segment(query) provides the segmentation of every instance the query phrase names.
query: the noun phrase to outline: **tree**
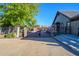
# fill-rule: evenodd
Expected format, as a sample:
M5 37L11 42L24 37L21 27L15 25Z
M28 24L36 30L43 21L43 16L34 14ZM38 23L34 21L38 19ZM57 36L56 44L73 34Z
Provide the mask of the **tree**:
M1 19L2 22L0 23L3 23L2 26L14 26L12 27L18 26L18 25L23 27L24 26L29 26L33 24L34 25L36 21L35 19L34 21L34 16L36 16L38 12L38 6L40 5L36 4L25 4L21 3L23 4L13 3L9 3L11 4L5 4L5 5L0 7L1 10L2 8L2 10L4 13L5 14L1 17L2 21Z
M28 3L30 4L20 3L22 4L16 3L10 3L8 4L0 5L0 9L3 13L4 11L4 15L0 17L0 25L6 27L11 27L9 26L14 27L18 27L16 26L25 27L26 26L28 28L32 28L36 25L36 21L34 17L36 16L39 10L38 11L39 4L32 4Z

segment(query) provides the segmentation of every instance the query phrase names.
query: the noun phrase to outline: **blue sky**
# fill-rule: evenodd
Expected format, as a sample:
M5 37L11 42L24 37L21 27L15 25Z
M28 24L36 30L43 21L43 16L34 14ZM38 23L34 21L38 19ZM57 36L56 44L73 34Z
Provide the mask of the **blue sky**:
M79 4L75 3L62 3L64 4L60 3L44 3L42 4L41 4L39 8L40 12L38 14L35 18L37 19L37 24L45 26L50 26L52 23L56 14L57 10L79 10Z

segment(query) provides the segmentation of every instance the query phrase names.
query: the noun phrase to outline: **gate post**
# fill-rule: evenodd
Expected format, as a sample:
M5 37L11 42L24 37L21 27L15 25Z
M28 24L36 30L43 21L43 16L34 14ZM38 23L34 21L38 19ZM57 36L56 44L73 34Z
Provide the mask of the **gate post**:
M20 27L17 27L17 33L16 37L19 38L20 31Z
M24 37L27 37L27 29L28 28L24 27Z

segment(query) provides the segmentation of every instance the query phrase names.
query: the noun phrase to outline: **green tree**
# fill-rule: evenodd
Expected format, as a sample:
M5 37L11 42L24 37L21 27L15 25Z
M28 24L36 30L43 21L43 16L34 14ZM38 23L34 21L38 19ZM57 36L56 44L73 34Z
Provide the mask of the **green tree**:
M15 3L12 3L8 4L4 4L4 6L0 6L0 10L4 12L4 15L0 18L1 20L0 21L2 26L14 26L12 27L19 26L23 26L21 27L25 26L30 27L33 25L33 27L36 23L36 19L35 21L34 16L36 16L38 12L38 8L39 4L30 4L20 3L22 4Z
M12 26L10 27L18 27L16 26L25 27L26 26L28 28L33 28L36 24L36 19L34 18L37 14L39 10L38 11L39 4L34 4L30 3L32 4L28 3L26 4L24 3L7 3L9 4L0 5L0 11L5 13L4 14L4 15L0 17L0 26L8 27Z

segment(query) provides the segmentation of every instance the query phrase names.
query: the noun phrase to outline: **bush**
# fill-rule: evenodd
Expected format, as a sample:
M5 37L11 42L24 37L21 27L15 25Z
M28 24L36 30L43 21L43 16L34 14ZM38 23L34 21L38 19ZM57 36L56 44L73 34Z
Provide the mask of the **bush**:
M7 35L6 33L4 37L7 38L16 38L16 33L8 33Z

